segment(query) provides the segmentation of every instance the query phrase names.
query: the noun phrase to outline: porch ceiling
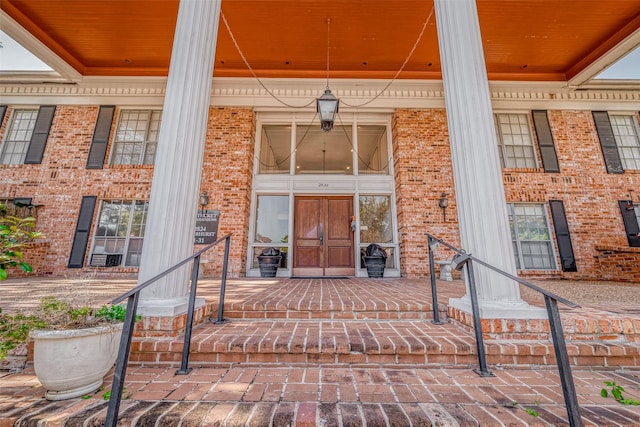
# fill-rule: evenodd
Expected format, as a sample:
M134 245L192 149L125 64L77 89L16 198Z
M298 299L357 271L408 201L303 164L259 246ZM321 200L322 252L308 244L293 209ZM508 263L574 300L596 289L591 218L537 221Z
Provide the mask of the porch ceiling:
M431 0L224 0L221 8L245 57L258 76L294 78L327 76L327 19L330 19L330 77L335 78L392 78L403 64L433 7ZM563 81L571 79L640 28L640 0L535 0L477 0L489 78L493 80L518 80ZM179 0L2 0L0 8L20 25L83 76L167 76ZM419 44L399 78L441 79L435 15L430 20ZM251 77L250 73L233 43L225 25L220 22L214 75L220 77Z

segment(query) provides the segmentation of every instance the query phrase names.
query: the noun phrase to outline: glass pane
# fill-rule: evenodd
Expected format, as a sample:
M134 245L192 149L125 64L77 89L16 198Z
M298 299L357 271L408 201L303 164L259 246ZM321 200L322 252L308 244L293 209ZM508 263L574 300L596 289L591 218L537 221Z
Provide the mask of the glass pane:
M378 195L380 196L359 196L360 233L360 243L393 243L393 227L391 215L391 200L390 196Z
M121 111L118 125L114 140L114 146L111 164L153 164L155 156L155 151L158 138L162 113L161 111L141 110L125 110Z
M357 134L358 136L358 170L359 174L383 174L385 175L389 173L389 154L387 136L387 127L378 125L374 126L358 126Z
M291 125L266 125L262 127L259 158L259 173L264 174L288 174L290 170L291 146Z
M342 126L336 125L331 132L323 132L317 124L298 126L296 132L296 174L332 174L353 175L353 148L351 139L352 131L351 126Z
M139 266L140 264L141 255L143 242L143 238L130 238L129 243L125 264L125 266Z
M260 243L288 243L289 198L287 195L259 195L257 198L255 242Z
M543 205L521 204L523 205L509 205L510 221L515 256L518 269L554 269L555 265L547 220L546 217L546 211Z

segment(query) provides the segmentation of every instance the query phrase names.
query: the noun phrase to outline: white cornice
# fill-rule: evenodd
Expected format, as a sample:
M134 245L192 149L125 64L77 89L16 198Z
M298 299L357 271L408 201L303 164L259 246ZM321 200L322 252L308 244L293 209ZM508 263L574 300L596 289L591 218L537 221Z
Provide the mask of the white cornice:
M163 105L167 78L104 78L90 77L74 83L22 83L0 82L0 96L3 104L68 104ZM606 83L578 90L567 87L566 83L516 82L490 82L491 97L495 108L582 109L607 109L618 107L640 111L640 87L631 83L612 90ZM322 94L326 86L326 79L264 79L261 84L254 79L230 78L214 78L210 102L212 106L241 106L254 108L259 111L278 110L315 110L315 98ZM386 111L398 108L444 108L444 95L441 81L397 80L387 88L389 82L376 80L345 80L330 80L330 89L341 101L341 111Z

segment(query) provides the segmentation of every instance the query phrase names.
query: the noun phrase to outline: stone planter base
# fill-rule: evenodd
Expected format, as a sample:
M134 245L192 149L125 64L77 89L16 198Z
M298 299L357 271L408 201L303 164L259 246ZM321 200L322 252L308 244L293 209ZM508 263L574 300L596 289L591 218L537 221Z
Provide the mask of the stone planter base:
M45 397L49 400L64 400L82 396L94 392L102 385L104 376L113 366L116 360L123 324L114 324L85 329L71 330L34 330L30 334L34 341L34 368L38 379L46 390Z

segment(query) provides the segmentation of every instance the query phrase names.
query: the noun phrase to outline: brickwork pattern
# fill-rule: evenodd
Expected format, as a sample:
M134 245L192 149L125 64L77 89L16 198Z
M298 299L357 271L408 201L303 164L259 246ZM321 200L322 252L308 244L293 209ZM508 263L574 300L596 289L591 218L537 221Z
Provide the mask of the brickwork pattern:
M539 169L503 169L503 181L507 203L546 203L557 265L560 265L552 220L548 207L548 200L562 200L566 211L578 272L563 272L559 270L522 270L519 274L525 277L560 277L572 279L602 279L638 282L637 255L629 253L625 231L617 201L629 199L629 190L640 189L640 171L628 170L621 174L607 174L600 145L591 111L569 110L549 110L548 114L560 166L561 173L544 173L541 165ZM459 230L457 222L453 174L445 110L432 109L428 110L396 110L393 119L393 144L402 274L410 277L426 275L428 268L425 231L438 236L459 247ZM441 193L447 193L449 202L446 223L438 203ZM615 253L604 253L597 248L604 245L618 247ZM543 165L538 151L536 147L538 164ZM448 260L450 254L442 256Z
M545 173L540 169L504 169L503 180L507 201L517 203L547 203L551 199L563 200L565 207L578 269L577 273L564 273L558 270L520 272L523 276L580 279L600 278L637 282L637 255L630 255L624 250L628 245L617 201L628 198L630 189L640 189L640 171L627 171L623 174L607 174L591 111L549 109L548 114L562 173ZM66 269L82 195L96 195L100 199L148 199L154 166L107 165L98 170L85 168L98 109L95 105L59 105L56 111L42 163L37 165L0 165L0 198L32 197L35 204L42 205L38 210L38 225L49 243L43 260L38 265L37 273L56 275L81 275L92 269ZM459 237L452 166L445 109L397 109L393 115L392 134L401 265L401 274L410 277L425 277L428 273L426 231L459 246ZM229 271L230 276L243 276L246 266L256 119L252 108L211 107L209 117L200 191L207 191L210 197L209 209L221 209L219 235L233 233ZM220 273L221 247L203 257L203 273L215 275ZM110 268L94 270L103 273L136 273L138 268ZM442 193L447 193L449 207L444 211L437 205ZM11 110L0 128L0 138L4 137ZM598 250L602 246L622 248L613 252ZM444 260L452 255L443 250L438 253ZM557 255L556 243L552 232L552 241ZM34 256L46 250L43 245Z
M558 374L550 370L495 370L496 377L480 377L469 369L439 369L380 367L336 367L330 366L296 367L281 365L239 365L223 367L197 367L186 375L175 375L175 368L149 367L130 367L125 378L127 399L122 401L118 421L120 426L173 425L193 426L238 425L285 427L367 425L384 426L517 426L568 425ZM41 426L70 425L104 425L107 403L102 398L103 390L83 400L79 398L61 402L48 402L43 399L44 389L39 386L31 368L20 373L0 378L0 413L4 414L0 426L37 425ZM574 375L581 416L585 425L636 426L640 424L640 415L637 410L601 396L599 392L605 381L613 381L625 387L625 397L640 398L640 378L637 371L576 370ZM110 374L106 379L107 391L113 378ZM535 411L537 416L528 415L526 409Z
M400 266L402 275L410 277L423 277L428 275L429 264L428 259L427 232L444 239L456 246L460 247L453 179L453 169L447 129L446 112L443 108L431 110L395 110L392 123L392 144L394 164L397 208L401 262ZM446 210L446 223L443 210L437 205L442 193L448 193L449 206ZM438 255L447 260L453 255L442 248Z
M103 274L124 273L137 273L138 268L98 268L66 269L68 262L82 196L97 195L98 201L108 199L127 199L148 200L154 169L152 165L110 165L107 159L103 169L85 169L99 107L59 105L56 110L42 163L34 165L0 165L0 199L19 197L32 197L34 204L39 205L37 227L46 237L47 246L39 246L37 252L29 255L28 261L36 264L38 274L61 276L80 276L96 272ZM234 234L229 274L238 276L243 271L247 240L255 119L252 109L228 108L211 108L208 121L206 149L203 165L202 188L210 194L209 209L220 209L222 213L219 230L220 236L230 232ZM205 262L214 259L221 266L222 253L220 249L204 258ZM106 156L111 152L116 123L115 117ZM10 115L8 110L0 135L2 140ZM92 225L95 226L99 209L97 204ZM87 250L87 262L91 249L89 244ZM40 262L37 257L41 255L45 256ZM205 273L210 271L207 265Z

